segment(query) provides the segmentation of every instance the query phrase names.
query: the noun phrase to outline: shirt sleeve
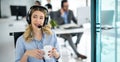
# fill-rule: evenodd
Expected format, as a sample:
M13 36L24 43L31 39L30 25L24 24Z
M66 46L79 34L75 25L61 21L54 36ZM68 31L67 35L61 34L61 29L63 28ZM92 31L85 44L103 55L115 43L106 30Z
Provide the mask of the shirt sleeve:
M15 55L15 62L20 62L20 60L22 57L25 51L25 48L23 36L20 36L17 40L16 44Z
M54 46L57 50L57 51L60 55L60 51L59 48L60 50L59 45L57 39L57 37L55 33L53 33L54 35L54 39L55 43L54 41ZM55 58L56 61L58 61L59 57L58 59Z
M54 46L57 50L59 53L59 47L57 39L57 37L54 31L52 31L53 33L54 45Z
M77 20L74 15L72 10L71 13L73 22L77 24Z

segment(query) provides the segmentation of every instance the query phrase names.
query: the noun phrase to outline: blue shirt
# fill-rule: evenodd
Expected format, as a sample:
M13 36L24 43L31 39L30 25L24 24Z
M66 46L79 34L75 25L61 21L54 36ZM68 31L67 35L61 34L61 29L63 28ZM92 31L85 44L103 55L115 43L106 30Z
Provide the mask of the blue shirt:
M34 39L30 42L26 42L23 37L23 35L18 38L16 45L16 53L15 62L20 62L20 60L24 54L26 50L39 49L44 49L42 48L46 45L51 45L51 46L56 48L59 53L59 49L56 36L54 32L53 31L52 35L48 35L44 33L43 32L43 36L41 40L38 40ZM45 62L41 59L39 59L32 57L29 56L27 60L27 62ZM53 57L50 59L45 59L46 62L56 62L57 59Z
M64 14L62 16L63 20L64 18L64 23L67 24L68 22L68 18L67 20L68 16L68 12L64 12Z

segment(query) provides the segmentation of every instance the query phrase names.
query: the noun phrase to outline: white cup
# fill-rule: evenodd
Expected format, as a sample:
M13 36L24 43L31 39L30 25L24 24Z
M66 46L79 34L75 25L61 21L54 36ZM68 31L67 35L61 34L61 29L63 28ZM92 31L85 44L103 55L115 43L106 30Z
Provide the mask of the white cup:
M46 59L50 59L50 57L48 55L50 50L52 50L52 46L50 45L45 45L43 49L45 54L44 57Z

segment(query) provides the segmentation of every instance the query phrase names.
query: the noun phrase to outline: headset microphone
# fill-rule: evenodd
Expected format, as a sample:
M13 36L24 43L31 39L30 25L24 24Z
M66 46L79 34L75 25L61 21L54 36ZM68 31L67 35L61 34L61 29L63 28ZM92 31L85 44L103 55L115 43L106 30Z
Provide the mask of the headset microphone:
M41 26L38 26L38 28L42 28L44 26L39 25Z

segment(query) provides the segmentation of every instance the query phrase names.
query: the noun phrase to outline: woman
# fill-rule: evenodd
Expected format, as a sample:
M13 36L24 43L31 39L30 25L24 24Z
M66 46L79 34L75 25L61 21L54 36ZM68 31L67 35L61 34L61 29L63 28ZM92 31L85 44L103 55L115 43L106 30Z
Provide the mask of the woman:
M16 46L16 62L56 62L60 55L59 54L59 50L56 37L55 33L52 30L51 32L51 28L49 24L47 24L48 20L48 16L47 13L48 13L47 9L41 6L32 6L29 11L27 17L28 26L25 31L23 35L18 38ZM45 53L43 48L44 48L45 45L49 45L53 47L52 48L49 52L48 57L49 55L50 59L45 59L44 56Z

